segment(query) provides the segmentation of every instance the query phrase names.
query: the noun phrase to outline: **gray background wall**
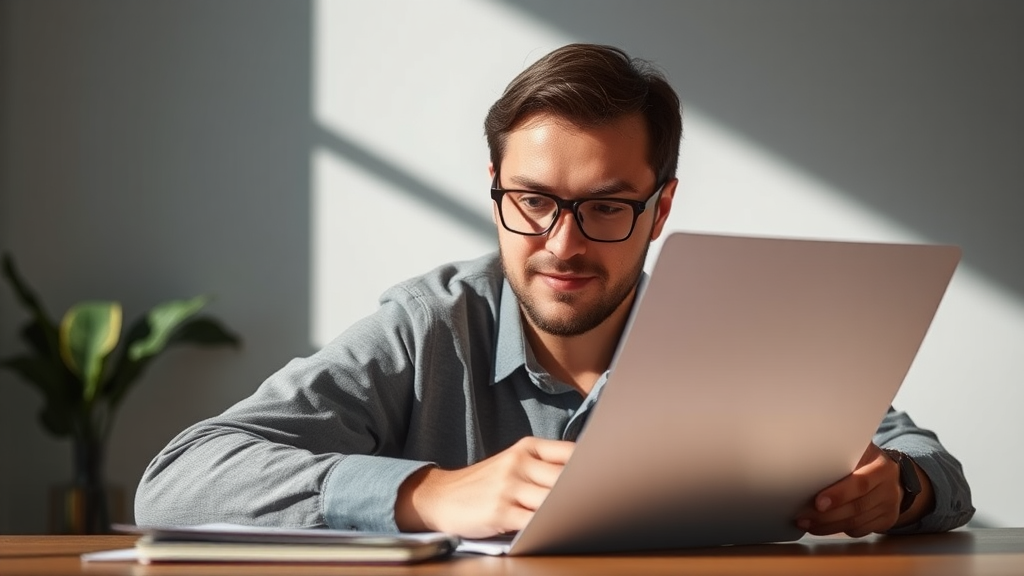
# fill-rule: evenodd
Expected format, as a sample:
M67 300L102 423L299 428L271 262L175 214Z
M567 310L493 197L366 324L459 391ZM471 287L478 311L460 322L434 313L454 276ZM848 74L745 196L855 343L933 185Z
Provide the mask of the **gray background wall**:
M4 2L3 178L0 193L0 245L14 256L55 317L76 300L91 298L119 299L132 320L160 301L207 292L217 298L209 309L246 339L242 352L175 349L159 360L123 406L112 441L108 470L114 480L132 490L149 458L186 423L214 414L250 391L280 364L308 352L309 260L310 7L307 3L111 2ZM0 483L0 532L45 531L47 486L69 479L70 446L46 437L37 423L38 396L6 372L0 372ZM5 285L0 293L0 348L4 357L20 348L14 333L25 317Z
M37 2L2 0L0 12L0 249L9 250L55 315L82 298L120 298L130 319L161 300L208 292L218 297L210 309L246 339L241 352L175 349L157 362L123 408L111 445L109 476L131 490L151 456L181 429L245 396L290 357L306 354L372 306L379 288L439 263L489 249L486 153L479 126L487 106L522 66L561 43L578 39L619 44L634 54L655 60L674 82L687 106L687 135L681 162L682 193L675 228L892 238L959 243L967 254L958 281L901 399L915 417L938 431L963 460L976 490L981 519L994 524L1024 525L1020 409L1024 376L1024 136L1024 5L1010 2L734 2L542 2L533 0L360 3L330 2ZM69 477L69 447L44 435L35 419L39 398L10 374L0 371L0 533L45 531L46 488ZM0 289L0 357L22 349L14 334L24 318L6 287Z

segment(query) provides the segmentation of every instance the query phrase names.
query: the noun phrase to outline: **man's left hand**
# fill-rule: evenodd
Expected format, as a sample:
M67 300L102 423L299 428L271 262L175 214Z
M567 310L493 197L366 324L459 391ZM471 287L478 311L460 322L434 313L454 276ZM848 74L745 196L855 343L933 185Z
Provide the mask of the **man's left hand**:
M900 505L904 494L900 482L898 465L876 445L871 442L852 473L818 493L811 505L797 517L797 526L811 534L823 535L843 532L852 537L864 536L874 532L884 532L894 527L900 519Z

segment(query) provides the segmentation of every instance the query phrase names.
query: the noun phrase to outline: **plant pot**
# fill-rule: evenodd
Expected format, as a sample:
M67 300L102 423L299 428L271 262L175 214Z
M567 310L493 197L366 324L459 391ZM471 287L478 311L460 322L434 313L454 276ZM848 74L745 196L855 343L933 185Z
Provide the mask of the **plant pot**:
M111 523L124 521L124 491L121 487L108 485L104 480L103 467L105 456L105 444L92 437L73 437L74 480L70 483L52 487L50 491L50 532L60 534L105 534L111 532Z
M51 487L49 498L49 532L53 534L100 534L111 533L111 523L123 522L125 518L124 489L119 486L88 487L71 484L64 484Z

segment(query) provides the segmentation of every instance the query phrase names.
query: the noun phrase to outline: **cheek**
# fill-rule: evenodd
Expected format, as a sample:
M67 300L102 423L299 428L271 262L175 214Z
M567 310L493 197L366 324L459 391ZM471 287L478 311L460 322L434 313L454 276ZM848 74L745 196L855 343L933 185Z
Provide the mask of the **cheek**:
M498 239L498 243L501 256L503 262L510 273L515 273L519 267L515 264L524 260L526 251L522 241L520 240L521 236L513 234L501 228L499 220Z
M636 235L636 234L626 241L615 246L614 252L609 252L606 260L609 266L614 266L613 273L618 274L632 273L638 262L643 260L649 243L645 234Z
M520 277L524 276L528 261L535 255L543 251L543 237L529 237L509 232L499 227L498 234L498 242L502 262L507 274L511 276Z

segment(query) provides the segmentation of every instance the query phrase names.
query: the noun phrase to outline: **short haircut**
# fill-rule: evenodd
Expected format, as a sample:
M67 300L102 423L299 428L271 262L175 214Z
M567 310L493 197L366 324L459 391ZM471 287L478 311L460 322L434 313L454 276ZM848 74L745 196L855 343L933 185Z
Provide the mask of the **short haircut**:
M659 185L675 177L682 129L681 108L678 96L661 73L648 61L629 57L623 50L611 46L588 44L570 44L551 52L520 73L506 88L502 96L492 105L485 119L484 126L492 163L497 171L504 155L508 134L517 128L522 121L537 113L551 114L583 127L601 126L630 114L639 113L645 119L648 136L648 161Z

